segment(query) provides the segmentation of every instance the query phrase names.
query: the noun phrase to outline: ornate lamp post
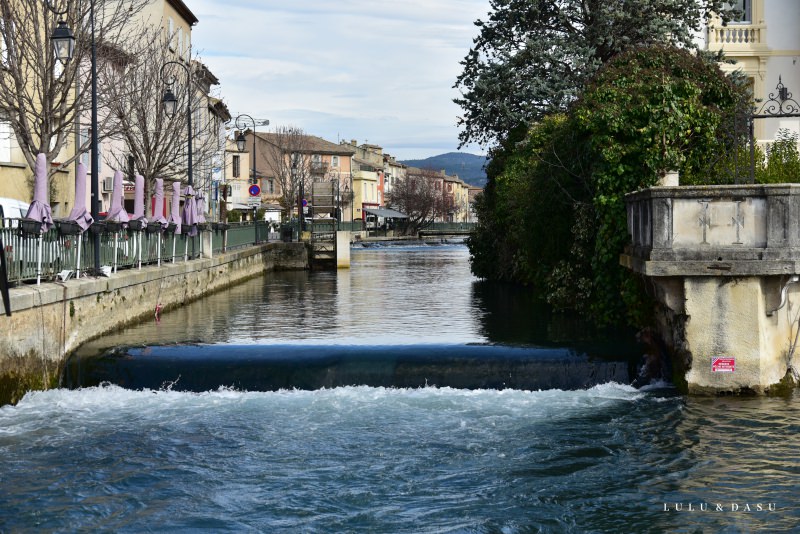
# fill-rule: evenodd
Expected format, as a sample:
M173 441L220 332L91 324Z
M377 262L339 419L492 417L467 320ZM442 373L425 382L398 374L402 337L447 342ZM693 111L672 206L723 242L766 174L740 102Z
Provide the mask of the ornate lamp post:
M269 120L256 121L253 117L247 114L239 114L235 119L235 126L239 133L235 140L238 152L244 152L246 145L246 138L244 134L244 128L249 125L252 125L253 138L252 159L251 176L249 180L250 184L257 184L256 159L256 133L255 129L257 125L267 126L270 124ZM255 209L254 211L254 221L255 219Z
M249 114L239 114L235 119L235 126L239 133L236 139L237 148L240 153L245 151L246 145L246 140L243 129L249 124L252 125L253 138L252 159L252 163L249 183L252 185L257 184L256 165L256 137L255 133L256 121ZM253 205L253 221L255 224L256 214L256 207Z
M99 194L99 177L98 173L99 161L98 121L97 98L97 70L95 34L95 0L91 0L89 16L90 26L90 38L91 60L90 65L91 87L91 179L91 194L90 211L94 221L98 220L100 211ZM60 20L51 37L56 58L65 63L73 58L75 45L75 38L72 32L64 20ZM95 274L100 273L100 233L94 233L94 266ZM46 7L55 14L60 16L66 14L68 11L59 12L51 5L50 0L46 0Z
M192 124L191 119L192 115L191 104L191 71L186 65L178 61L168 61L161 66L160 75L162 81L167 87L162 100L166 116L171 118L176 114L178 102L177 98L171 90L177 79L173 76L167 77L167 69L170 65L174 65L184 69L186 76L186 107L187 129L187 148L188 186L193 186L192 145Z

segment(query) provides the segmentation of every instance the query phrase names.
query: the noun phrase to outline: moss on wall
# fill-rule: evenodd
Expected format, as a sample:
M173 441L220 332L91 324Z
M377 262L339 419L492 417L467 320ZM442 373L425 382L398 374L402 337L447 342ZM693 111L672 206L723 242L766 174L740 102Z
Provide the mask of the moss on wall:
M52 388L58 386L58 378L61 372L61 364L43 360L35 354L30 352L22 357L7 359L0 374L0 405L15 404L21 400L27 392Z

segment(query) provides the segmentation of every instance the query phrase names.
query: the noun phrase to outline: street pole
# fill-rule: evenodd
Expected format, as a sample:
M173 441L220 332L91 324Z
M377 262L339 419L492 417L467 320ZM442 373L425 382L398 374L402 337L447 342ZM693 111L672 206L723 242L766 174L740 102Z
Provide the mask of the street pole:
M90 26L90 66L91 88L91 139L90 146L91 154L90 158L91 166L91 191L90 212L94 221L98 221L100 212L99 169L99 143L97 97L97 58L95 32L95 0L91 0L89 16ZM65 62L71 59L74 52L75 37L62 19L59 23L59 27L51 34L51 39L54 43L58 59ZM95 277L101 273L100 264L100 233L92 232L93 236L94 260L94 271ZM59 12L51 5L50 0L46 0L46 6L53 13L60 16L66 14L67 10Z
M100 213L99 166L99 147L98 124L97 89L96 51L95 32L95 0L91 0L90 5L91 60L91 144L91 217L97 222ZM100 232L93 233L94 265L95 276L99 275L101 271L100 250Z
M269 126L269 120L264 120L257 124L256 120L251 116L247 114L239 114L235 119L235 126L239 133L236 139L237 148L240 152L244 152L246 145L246 140L243 131L248 121L252 126L253 143L252 156L252 162L250 184L258 185L258 179L256 167L256 126L259 125ZM256 219L256 209L254 206L253 216L254 223Z
M166 84L168 88L162 100L164 104L166 114L170 119L176 111L177 103L177 99L171 90L172 85L177 81L174 75L167 79L165 70L168 66L173 65L180 67L185 71L186 77L186 90L187 148L188 152L187 157L188 186L193 186L192 131L191 88L191 71L186 65L178 61L168 61L161 66L160 75L162 82Z

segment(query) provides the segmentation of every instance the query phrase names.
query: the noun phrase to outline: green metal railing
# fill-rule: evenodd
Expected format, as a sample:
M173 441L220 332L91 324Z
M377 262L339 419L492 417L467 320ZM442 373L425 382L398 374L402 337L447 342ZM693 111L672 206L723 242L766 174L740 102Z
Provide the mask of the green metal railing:
M436 222L427 227L422 230L425 231L437 231L441 232L450 231L470 231L475 228L477 223L459 222Z
M354 221L343 221L338 223L338 229L342 231L359 232L365 230L364 222L360 220Z
M88 231L81 234L66 235L55 227L40 235L23 234L17 219L0 220L0 236L6 256L9 283L13 285L40 280L55 280L60 274L64 277L94 271L94 236ZM100 235L100 262L106 272L146 265L181 261L199 258L203 255L201 233L193 237L168 231L136 231L124 229L118 232L105 232ZM268 234L268 224L259 222L230 225L209 224L202 230L211 234L212 253L219 253L232 248L239 248L278 239L278 234ZM77 256L80 249L80 262Z

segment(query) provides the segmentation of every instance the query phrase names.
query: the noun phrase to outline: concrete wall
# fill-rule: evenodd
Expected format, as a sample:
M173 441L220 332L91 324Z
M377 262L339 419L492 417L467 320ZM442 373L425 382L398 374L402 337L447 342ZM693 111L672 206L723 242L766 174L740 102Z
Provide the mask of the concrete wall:
M673 379L685 392L697 394L744 393L765 394L781 392L794 381L793 370L798 368L798 359L795 354L800 288L796 285L788 285L786 303L779 310L781 291L788 281L788 277L671 277L654 279L659 307L659 332L672 354L675 371ZM734 361L734 370L729 372L714 370L713 363L718 357Z
M221 254L214 258L144 267L140 270L121 271L108 278L87 278L11 289L11 318L0 314L0 405L18 401L26 391L56 386L64 363L68 355L86 341L147 317L152 317L158 303L163 306L162 312L268 271L308 269L308 256L305 243L271 243L256 247Z

